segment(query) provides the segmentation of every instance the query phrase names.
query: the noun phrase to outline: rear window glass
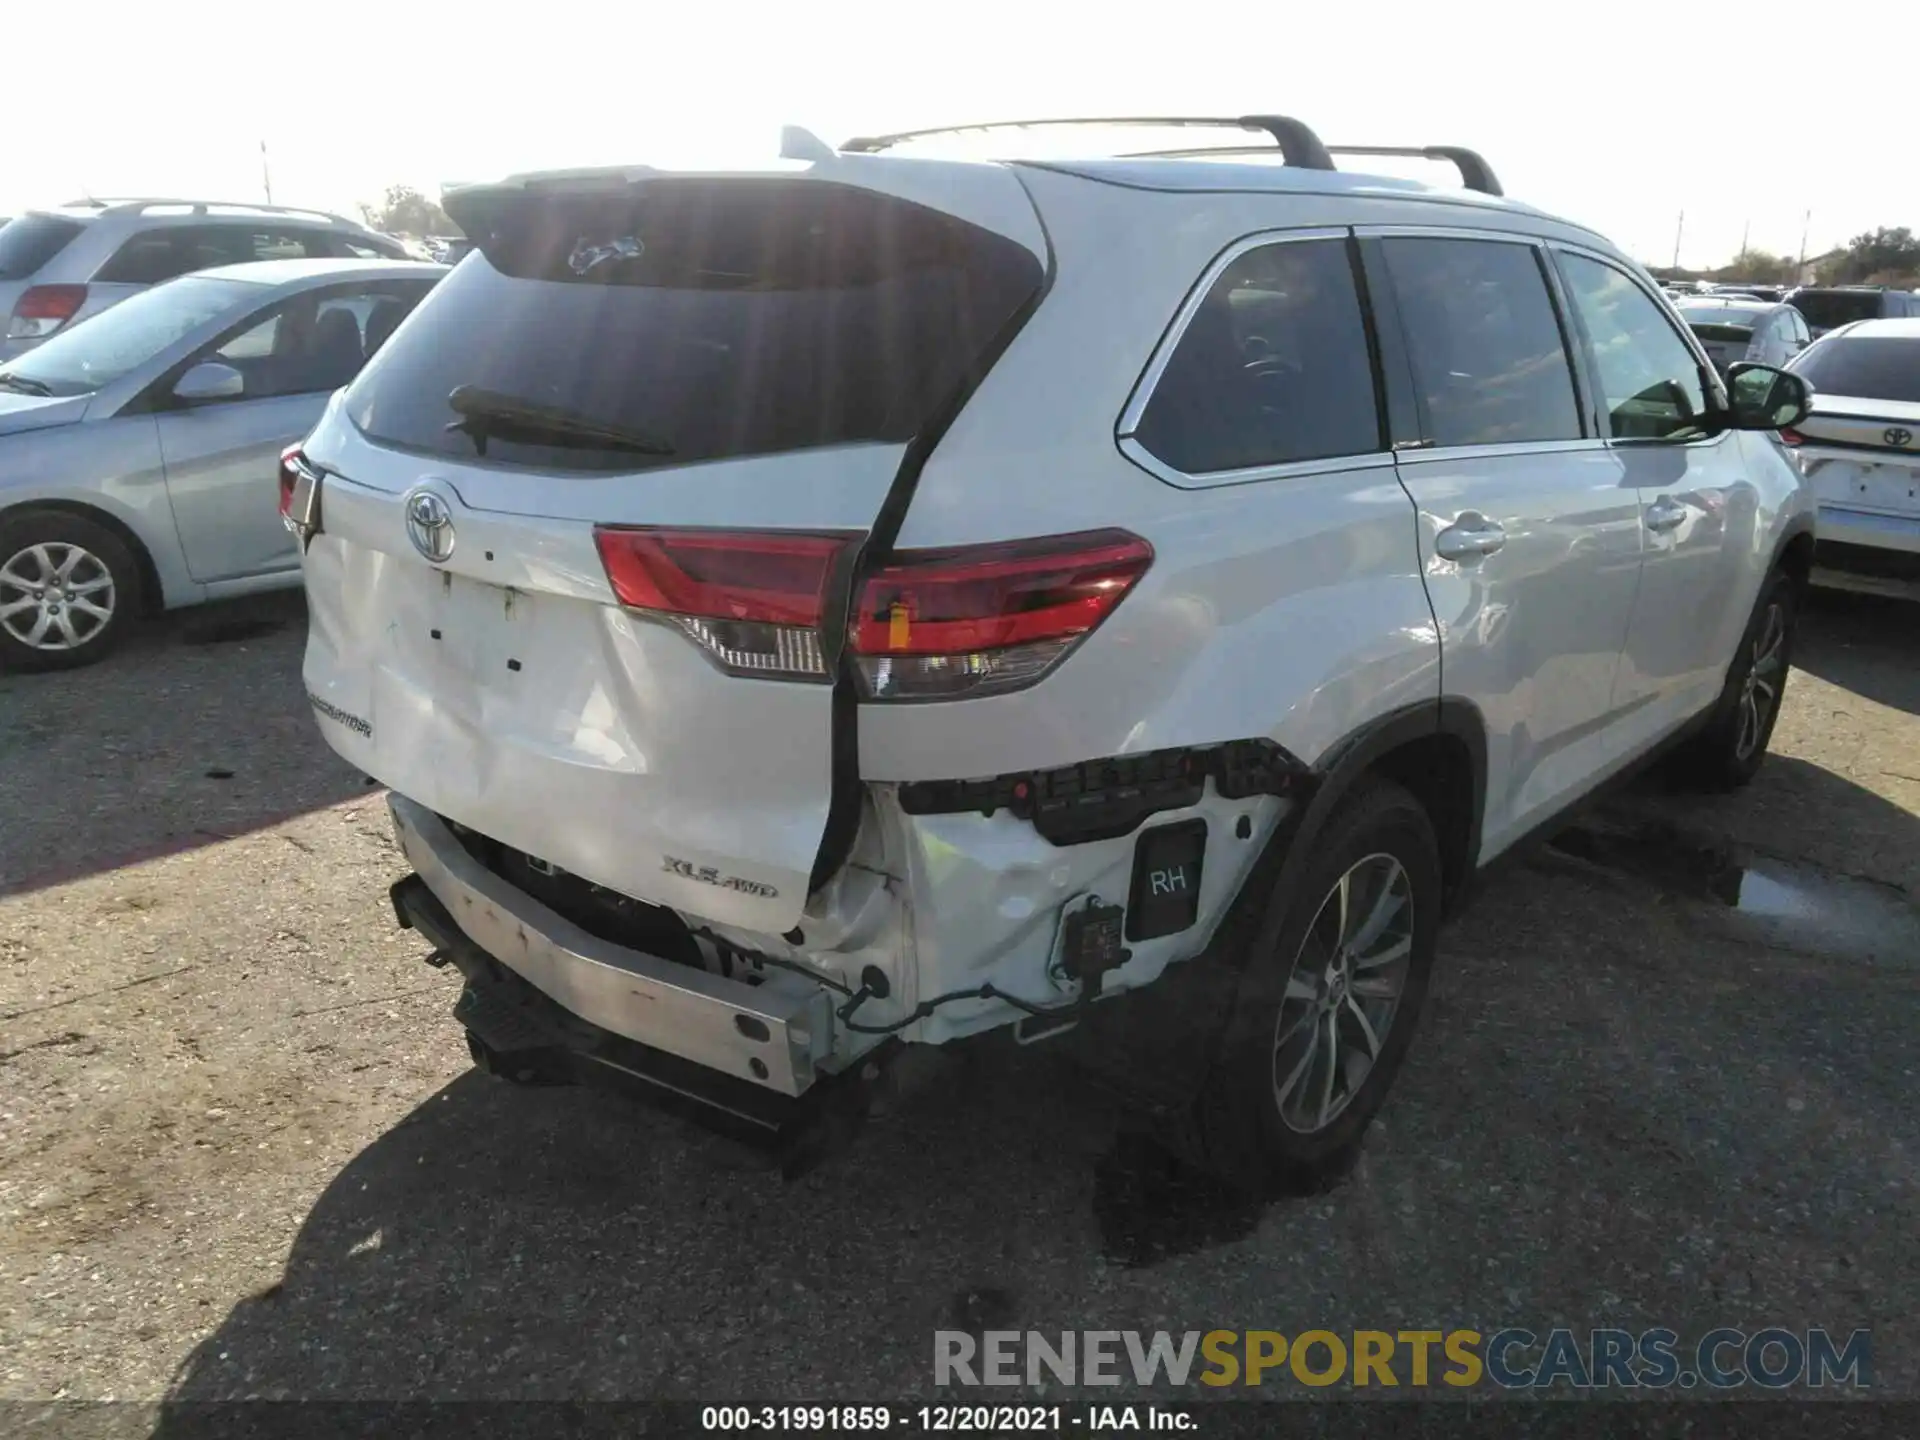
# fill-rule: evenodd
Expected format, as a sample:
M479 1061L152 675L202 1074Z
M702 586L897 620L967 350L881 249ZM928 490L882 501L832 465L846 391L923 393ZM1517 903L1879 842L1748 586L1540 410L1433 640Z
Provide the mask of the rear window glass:
M25 215L0 225L0 278L19 279L31 276L56 255L84 228L81 223L58 216Z
M846 186L760 180L653 183L605 194L509 202L493 217L479 254L440 283L411 324L371 362L345 398L349 416L371 439L411 450L534 468L622 471L863 441L902 441L915 435L973 370L1044 279L1040 259L1010 239L923 207ZM656 437L671 453L655 456L508 425L478 436L447 403L458 386Z
M1804 376L1818 391L1840 396L1893 401L1920 402L1920 338L1896 337L1857 337L1849 335L1824 340L1803 352L1789 368Z
M1762 309L1725 306L1702 306L1681 304L1678 309L1682 317L1694 326L1753 326L1767 313Z
M1851 322L1882 317L1883 296L1879 292L1818 291L1801 290L1794 295L1792 302L1813 328L1832 329Z

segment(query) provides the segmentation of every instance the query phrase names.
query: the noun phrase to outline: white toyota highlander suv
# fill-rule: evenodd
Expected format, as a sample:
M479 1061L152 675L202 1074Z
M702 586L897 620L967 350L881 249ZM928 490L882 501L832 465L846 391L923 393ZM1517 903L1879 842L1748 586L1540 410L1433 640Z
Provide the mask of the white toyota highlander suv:
M534 174L452 193L445 206L477 244L282 463L283 509L302 542L311 621L304 683L332 747L385 785L411 875L393 889L395 911L466 977L457 1012L481 1067L526 1081L616 1077L794 1147L861 1103L902 1042L941 1043L1003 1026L1070 1045L1206 1165L1246 1182L1321 1173L1351 1156L1406 1052L1430 978L1438 926L1478 869L1616 774L1674 743L1701 784L1739 785L1760 765L1777 712L1814 536L1810 496L1774 431L1807 413L1801 378L1741 364L1723 381L1647 275L1597 234L1508 200L1476 154L1436 146L1463 174L1459 190L1341 171L1311 129L1286 117L1127 123L1239 128L1232 151L1016 162L940 158L924 133L828 145L793 129L773 167L728 173L628 169Z

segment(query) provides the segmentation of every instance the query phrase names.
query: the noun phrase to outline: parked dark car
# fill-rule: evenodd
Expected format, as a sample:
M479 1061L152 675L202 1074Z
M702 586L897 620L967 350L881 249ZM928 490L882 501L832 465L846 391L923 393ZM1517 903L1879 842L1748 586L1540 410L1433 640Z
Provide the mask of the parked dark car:
M1846 286L1842 287L1800 287L1788 293L1786 300L1804 315L1815 339L1843 325L1865 320L1903 318L1920 316L1920 296L1882 286Z

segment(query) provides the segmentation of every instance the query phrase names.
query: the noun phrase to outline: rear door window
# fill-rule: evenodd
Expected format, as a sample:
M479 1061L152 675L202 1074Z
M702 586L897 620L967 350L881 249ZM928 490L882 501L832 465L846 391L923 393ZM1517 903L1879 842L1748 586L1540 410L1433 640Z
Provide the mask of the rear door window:
M24 215L0 225L0 279L22 279L33 276L85 228L80 222L54 215Z
M297 295L202 356L232 365L244 378L243 400L332 391L351 382L366 360L425 295L430 283L383 281Z
M1585 256L1562 252L1557 259L1574 310L1593 356L1603 407L1614 439L1654 440L1698 438L1708 407L1699 361L1660 306L1622 270Z
M1384 447L1368 343L1347 241L1325 239L1268 244L1249 250L1227 265L1192 312L1135 428L1132 438L1161 461L1186 474L1218 473L1380 451Z
M494 216L481 255L440 282L413 323L369 365L346 398L349 418L373 440L417 452L540 469L619 471L913 436L976 369L1044 280L1039 257L1012 240L925 207L858 189L814 181L656 181L615 191L510 201ZM505 425L477 435L447 403L458 386L656 437L670 453L652 455Z
M1401 314L1427 437L1437 446L1536 443L1582 438L1582 431L1571 363L1536 251L1531 244L1427 237L1388 237L1382 244Z

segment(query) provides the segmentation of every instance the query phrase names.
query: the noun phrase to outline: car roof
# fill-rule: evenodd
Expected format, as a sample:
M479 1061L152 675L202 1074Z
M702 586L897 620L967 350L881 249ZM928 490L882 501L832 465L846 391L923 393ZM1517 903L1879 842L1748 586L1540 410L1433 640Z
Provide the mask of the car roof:
M1710 306L1736 307L1746 310L1769 310L1791 308L1784 302L1767 300L1760 297L1723 294L1706 294L1702 295L1684 295L1682 298L1688 306Z
M1920 317L1897 317L1864 320L1853 322L1831 333L1828 338L1859 338L1920 339Z
M381 259L342 259L316 258L259 261L228 265L195 271L178 278L210 278L241 281L267 286L359 277L386 279L438 277L447 273L450 267L429 262Z

